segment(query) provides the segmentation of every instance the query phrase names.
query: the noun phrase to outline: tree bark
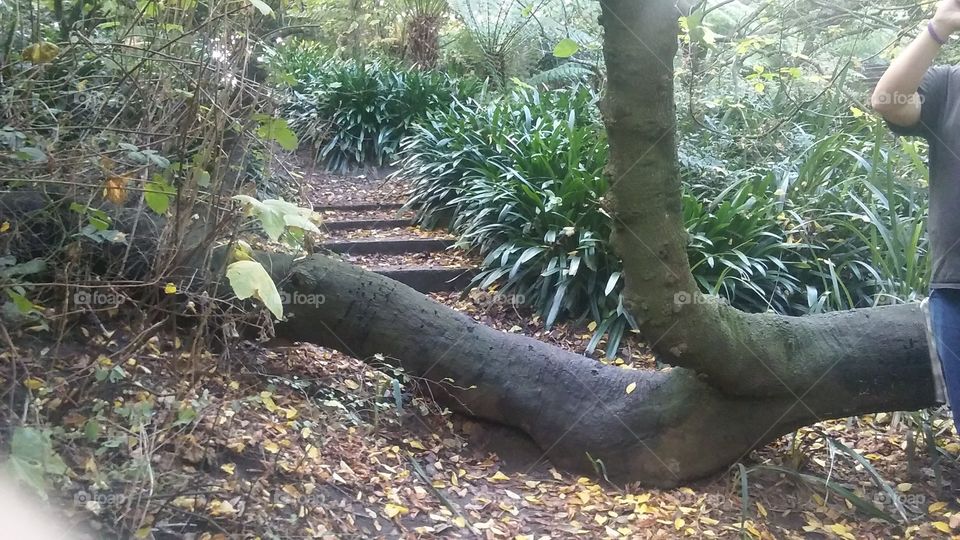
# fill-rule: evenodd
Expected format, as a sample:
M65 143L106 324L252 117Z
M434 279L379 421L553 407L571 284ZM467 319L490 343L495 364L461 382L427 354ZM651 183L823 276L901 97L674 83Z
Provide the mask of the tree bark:
M848 352L837 376L796 397L785 391L776 397L727 396L687 369L640 371L608 366L527 337L500 332L429 299L405 285L328 257L316 255L298 261L286 256L263 256L262 261L290 295L316 295L324 301L315 305L288 305L288 321L277 326L278 336L334 347L363 360L379 354L411 375L428 381L433 395L450 409L520 429L529 435L556 466L592 473L594 459L612 481L639 481L658 486L673 486L720 470L745 456L750 450L796 428L823 419L883 411L919 409L930 404L931 382L921 323L915 305L841 314L821 320L824 328L833 323L851 325L850 332L865 329L864 346ZM834 348L830 338L819 338L808 347L820 347L825 355ZM886 346L894 347L890 355L882 354Z

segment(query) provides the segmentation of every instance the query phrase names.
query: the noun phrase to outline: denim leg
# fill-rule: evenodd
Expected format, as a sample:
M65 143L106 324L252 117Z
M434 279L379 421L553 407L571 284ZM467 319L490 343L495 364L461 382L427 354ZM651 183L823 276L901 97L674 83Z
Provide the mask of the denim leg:
M929 304L934 337L938 350L950 407L953 412L954 424L960 434L960 289L937 288L932 290L930 294Z

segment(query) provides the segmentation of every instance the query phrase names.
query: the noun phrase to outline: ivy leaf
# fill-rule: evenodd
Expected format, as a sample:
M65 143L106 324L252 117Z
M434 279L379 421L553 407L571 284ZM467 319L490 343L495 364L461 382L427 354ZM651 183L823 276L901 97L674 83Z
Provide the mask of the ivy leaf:
M237 298L242 300L253 297L261 301L277 319L283 319L282 299L273 280L261 264L256 261L244 260L231 263L227 268L226 275Z
M565 38L556 44L553 53L556 58L569 58L579 51L579 45L573 40L569 38Z

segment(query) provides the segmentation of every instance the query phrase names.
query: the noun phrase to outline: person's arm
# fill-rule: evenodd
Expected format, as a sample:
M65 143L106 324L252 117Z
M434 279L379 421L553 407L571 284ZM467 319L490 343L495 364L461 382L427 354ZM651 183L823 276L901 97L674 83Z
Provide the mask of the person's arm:
M921 119L922 102L918 92L924 77L940 50L941 45L933 34L941 39L945 40L960 29L960 0L940 0L935 15L917 38L896 57L879 81L872 95L871 106L892 125L908 127L917 125Z

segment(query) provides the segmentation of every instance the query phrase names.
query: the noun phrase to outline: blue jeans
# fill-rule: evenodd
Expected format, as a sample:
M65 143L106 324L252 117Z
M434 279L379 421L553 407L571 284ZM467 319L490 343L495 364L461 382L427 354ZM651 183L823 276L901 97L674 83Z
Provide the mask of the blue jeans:
M960 434L960 289L938 288L930 290L929 307L933 333L939 356L950 407L953 412L954 423Z

